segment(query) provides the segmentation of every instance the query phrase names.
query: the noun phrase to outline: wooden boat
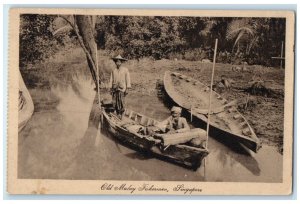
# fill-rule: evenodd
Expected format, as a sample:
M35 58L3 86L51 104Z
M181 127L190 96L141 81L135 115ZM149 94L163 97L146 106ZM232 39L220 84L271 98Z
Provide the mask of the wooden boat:
M33 113L34 109L34 105L32 99L28 90L25 84L21 75L20 70L19 73L19 89L18 108L18 115L19 113L18 120L18 130L19 132L24 128L28 121L31 117Z
M121 121L112 110L112 105L108 103L109 104L102 104L102 117L101 115L102 128L103 128L110 133L121 143L137 151L138 151L155 156L160 159L168 161L188 168L197 169L201 164L203 158L208 155L208 150L202 146L198 147L193 146L186 143L174 144L170 143L167 138L171 138L166 134L148 135L141 132L146 127L154 126L160 122L153 119L143 115L127 109L124 114ZM164 142L164 136L166 137Z
M234 104L229 102L220 95L214 91L212 93L211 105L210 128L209 126L210 135L224 137L239 143L253 151L257 152L261 146L261 144L255 133L245 118L237 109ZM164 76L164 87L167 93L172 100L187 111L188 113L193 115L206 125L208 112L210 88L199 81L185 75L179 73L167 71Z

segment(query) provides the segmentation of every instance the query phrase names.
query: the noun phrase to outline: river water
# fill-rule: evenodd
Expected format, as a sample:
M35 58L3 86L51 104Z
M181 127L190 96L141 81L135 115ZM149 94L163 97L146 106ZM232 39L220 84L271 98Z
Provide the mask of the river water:
M198 170L194 171L151 157L143 155L117 143L108 135L101 133L98 121L98 111L93 104L96 92L90 78L85 75L76 74L70 77L66 77L68 81L51 83L47 89L37 87L29 89L35 105L35 111L25 128L19 133L18 150L18 177L34 179L71 179L100 180L104 179L115 180L141 180L176 181L253 182L282 182L282 171L283 163L282 156L273 147L263 146L257 154L250 152L239 152L210 137L208 143L210 152L205 161ZM144 113L151 117L161 120L169 116L169 109L154 95L131 92L126 99L127 106L136 111Z

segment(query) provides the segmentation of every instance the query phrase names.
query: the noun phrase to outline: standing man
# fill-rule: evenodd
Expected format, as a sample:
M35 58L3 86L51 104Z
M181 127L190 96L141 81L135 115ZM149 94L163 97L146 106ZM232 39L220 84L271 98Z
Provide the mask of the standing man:
M113 105L119 118L122 119L122 114L124 113L125 109L125 97L127 94L129 88L131 88L130 75L128 69L121 64L126 61L128 59L124 59L121 55L115 56L117 57L112 58L116 65L116 69L115 69L111 72L110 83Z

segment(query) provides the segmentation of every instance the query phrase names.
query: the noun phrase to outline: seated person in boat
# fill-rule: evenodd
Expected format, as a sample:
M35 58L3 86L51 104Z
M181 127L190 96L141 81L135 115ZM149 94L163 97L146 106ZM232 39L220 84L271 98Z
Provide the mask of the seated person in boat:
M158 124L156 126L165 133L178 133L185 132L190 130L190 128L185 118L181 117L181 113L182 109L179 107L174 106L171 110L171 116L166 119Z
M160 136L164 141L164 145L168 139L168 144L180 144L180 143L184 144L186 143L192 146L197 147L203 146L203 143L206 139L206 131L203 130L198 128L191 130L185 118L181 116L182 109L179 107L174 106L171 110L171 116L159 123L154 126L150 127L147 127L147 130L148 134L153 135L156 133L168 133L161 136ZM178 133L180 134L175 134Z
M168 144L168 145L173 144L171 145L178 144L185 144L185 143L191 146L198 147L202 146L203 147L204 147L204 143L206 139L206 131L198 128L191 130L185 118L181 117L181 113L182 109L179 107L174 106L171 110L171 116L164 120L164 121L154 124L156 125L146 127L145 129L141 130L142 134L152 136L154 136L158 138L163 139L165 145ZM165 142L168 141L167 143Z

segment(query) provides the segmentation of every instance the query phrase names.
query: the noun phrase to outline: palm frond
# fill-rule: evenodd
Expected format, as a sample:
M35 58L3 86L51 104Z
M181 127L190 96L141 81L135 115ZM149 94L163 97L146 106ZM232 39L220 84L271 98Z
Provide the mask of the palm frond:
M247 34L254 35L256 31L255 30L251 25L251 19L247 18L242 18L244 19L240 19L232 21L229 25L227 29L226 35L226 39L229 40L231 40L237 37L242 30L244 34Z
M53 32L52 33L53 37L54 36L59 33L66 32L67 32L73 29L70 25L65 25L67 26L64 26L60 28L59 28Z
M246 50L246 53L249 54L251 49L254 47L257 42L259 38L257 35L256 37L254 37L251 41L249 45L248 50Z
M233 46L233 50L234 49L236 45L239 41L244 35L245 31L241 30L238 34L238 35Z

